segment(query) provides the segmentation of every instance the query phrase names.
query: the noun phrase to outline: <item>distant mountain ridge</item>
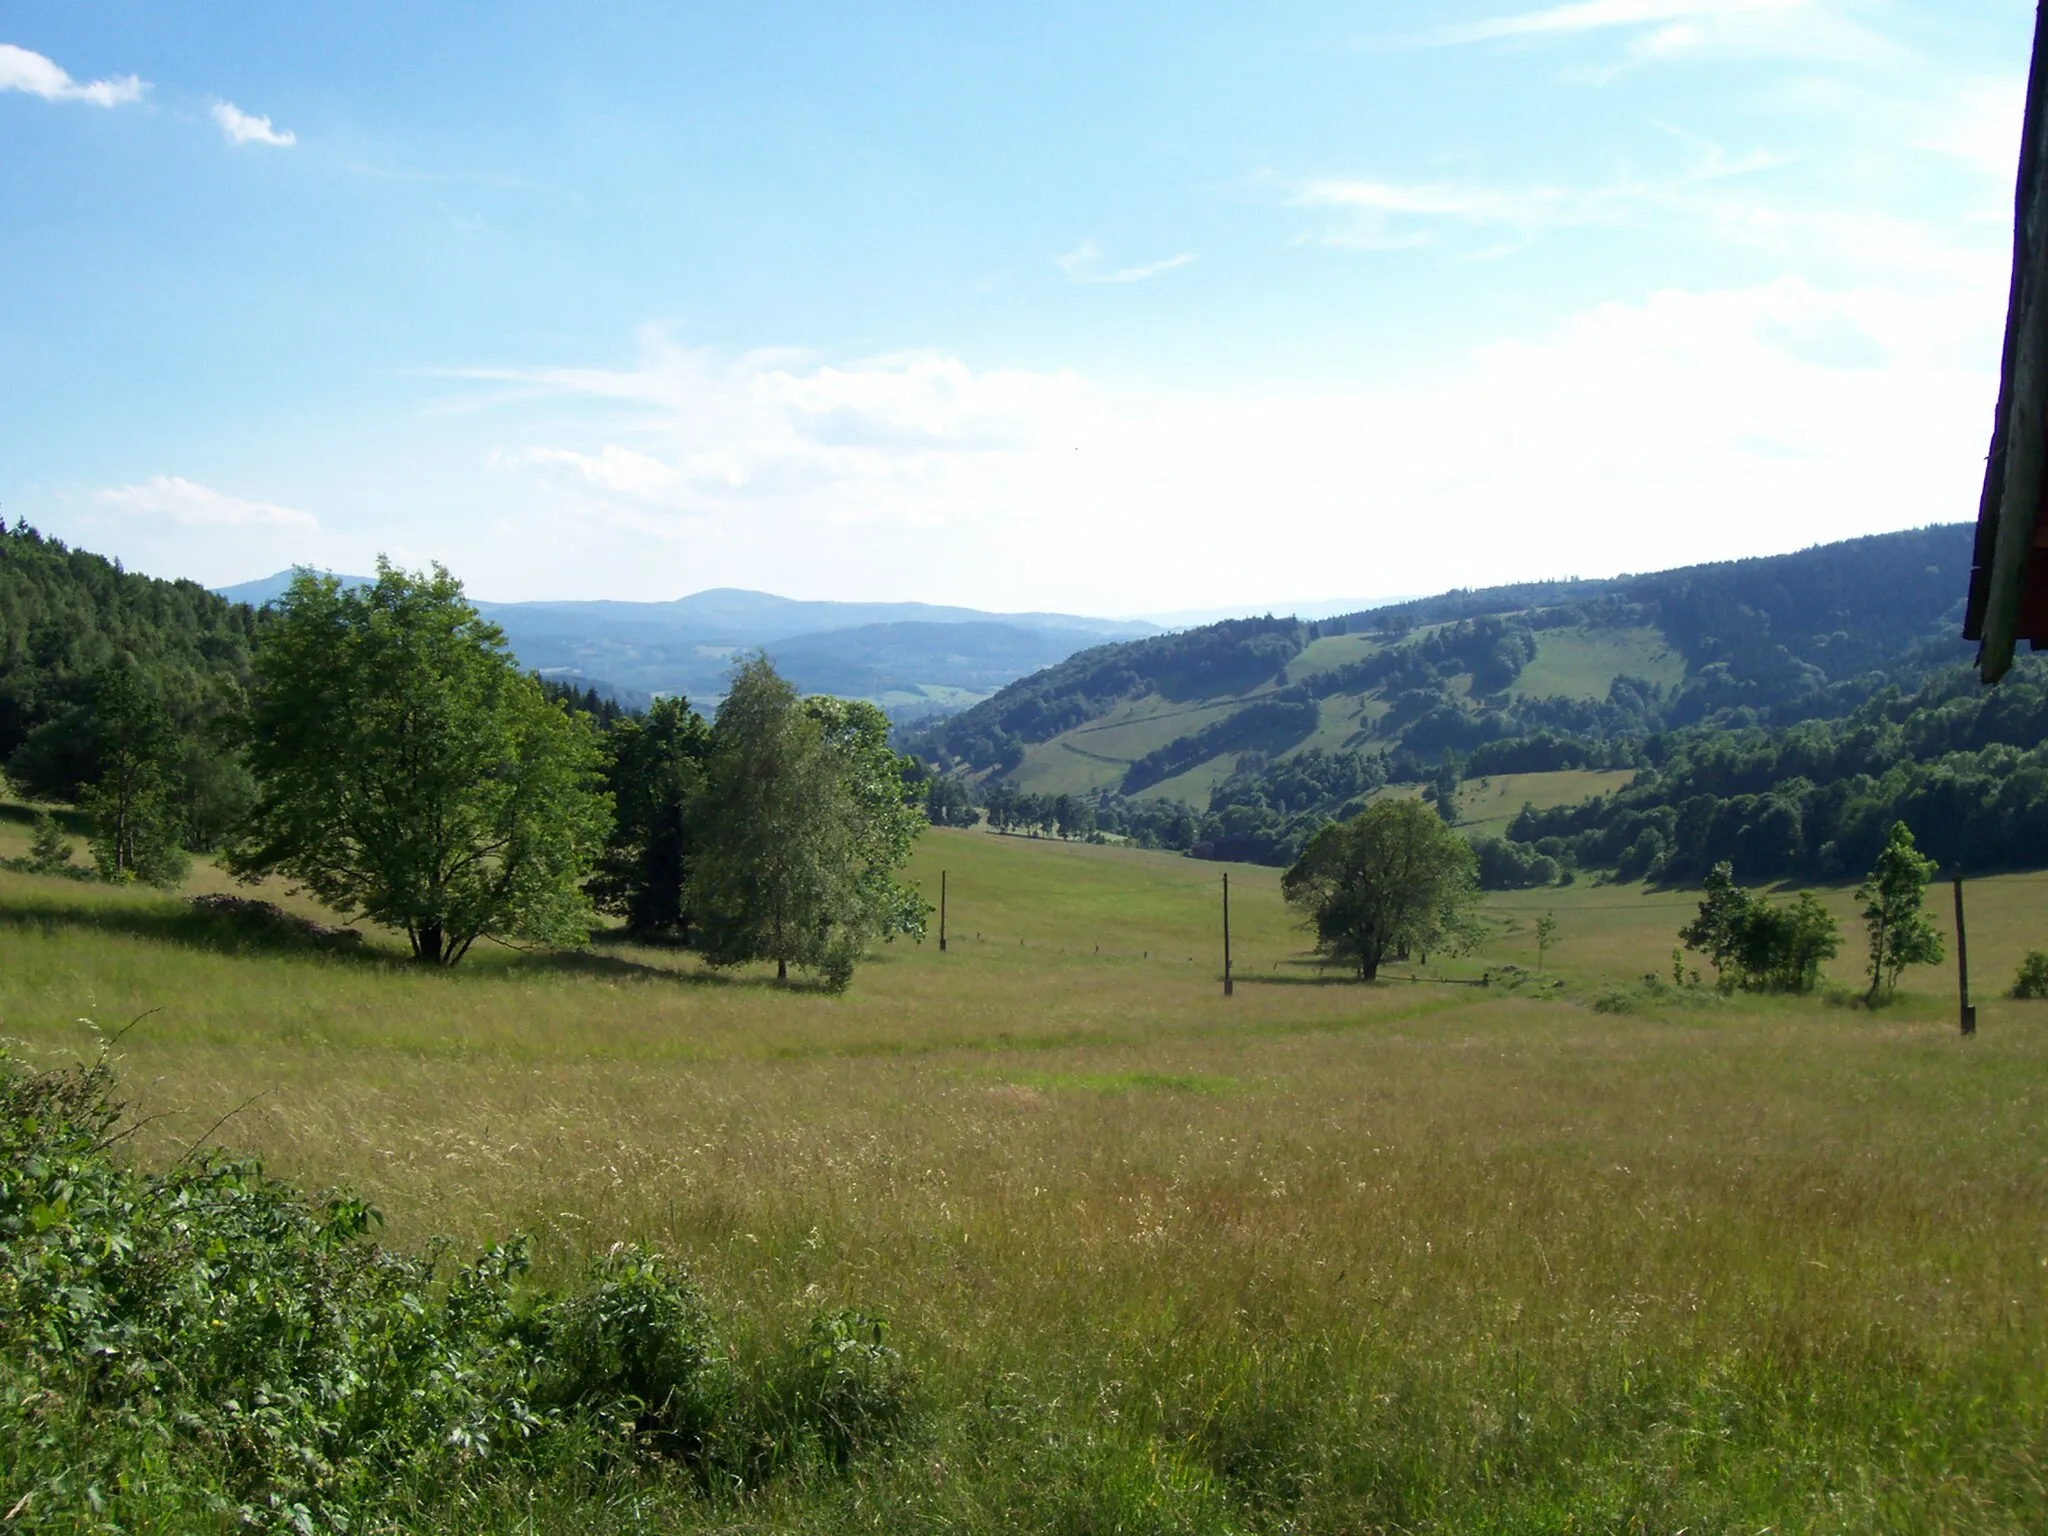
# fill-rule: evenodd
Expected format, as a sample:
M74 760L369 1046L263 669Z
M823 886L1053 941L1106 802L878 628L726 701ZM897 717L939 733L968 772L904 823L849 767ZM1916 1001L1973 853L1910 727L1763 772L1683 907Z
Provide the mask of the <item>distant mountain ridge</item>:
M500 626L522 664L550 676L574 678L622 696L681 693L706 702L722 693L735 655L759 647L804 691L870 698L904 719L954 711L987 696L1016 678L1055 663L1090 644L1159 633L1152 623L1040 612L1006 614L928 603L798 600L745 589L713 588L666 602L567 600L506 603L475 600L478 610ZM259 606L284 594L294 573L290 570L223 589L218 595ZM342 575L344 584L364 583L370 578Z

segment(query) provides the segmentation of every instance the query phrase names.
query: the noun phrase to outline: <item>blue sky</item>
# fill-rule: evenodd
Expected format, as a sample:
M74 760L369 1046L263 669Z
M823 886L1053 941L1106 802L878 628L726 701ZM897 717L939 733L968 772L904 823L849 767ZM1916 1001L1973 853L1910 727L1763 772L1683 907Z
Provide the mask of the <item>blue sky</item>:
M724 6L92 5L75 1L0 8L0 511L146 570L225 584L294 563L445 562L481 597L671 597L707 586L1117 613L1400 593L1547 575L1640 570L1972 515L1994 397L2031 8L2024 0L1595 0L1520 9L1513 0L1290 6Z

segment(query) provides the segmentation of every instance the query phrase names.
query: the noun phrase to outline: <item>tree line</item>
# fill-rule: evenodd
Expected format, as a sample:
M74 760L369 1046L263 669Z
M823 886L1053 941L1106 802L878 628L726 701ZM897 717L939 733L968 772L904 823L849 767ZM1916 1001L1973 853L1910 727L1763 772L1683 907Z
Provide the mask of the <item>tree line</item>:
M0 665L0 683L29 681L47 692L40 722L18 708L8 777L34 798L75 801L89 820L94 861L105 878L177 884L191 848L219 852L224 866L245 879L281 875L334 908L402 931L422 964L454 966L480 941L583 943L601 911L641 935L691 943L717 966L772 960L781 979L796 965L839 989L870 942L923 934L927 905L899 874L925 821L911 763L888 747L888 720L868 702L801 696L761 657L741 665L713 721L670 698L637 716L524 672L445 569L417 576L380 561L375 583L355 588L302 571L280 602L259 616L179 589L186 610L164 644L139 644L131 605L117 600L88 611L111 619L36 650L53 629L41 620L8 630L13 672ZM20 528L8 535L9 567L79 563L71 553ZM61 868L69 854L50 825L39 827L31 862ZM127 596L137 580L97 562L85 574ZM0 582L0 595L36 592L35 582Z

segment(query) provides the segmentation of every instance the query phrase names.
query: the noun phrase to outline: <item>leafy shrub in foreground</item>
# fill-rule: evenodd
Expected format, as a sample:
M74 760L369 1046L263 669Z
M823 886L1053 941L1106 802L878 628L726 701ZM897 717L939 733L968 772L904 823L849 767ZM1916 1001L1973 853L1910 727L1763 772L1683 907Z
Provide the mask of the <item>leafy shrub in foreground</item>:
M37 1073L0 1051L0 1504L23 1529L248 1527L310 1532L386 1527L492 1481L532 1484L590 1469L646 1478L680 1466L705 1488L743 1489L794 1465L843 1468L854 1453L887 1438L908 1415L910 1378L878 1324L850 1313L816 1318L807 1334L751 1368L737 1357L687 1274L657 1256L626 1246L598 1258L585 1286L559 1295L523 1285L524 1244L496 1246L465 1267L392 1251L368 1240L377 1214L357 1199L309 1201L247 1159L199 1158L147 1175L114 1160L120 1117L106 1064Z

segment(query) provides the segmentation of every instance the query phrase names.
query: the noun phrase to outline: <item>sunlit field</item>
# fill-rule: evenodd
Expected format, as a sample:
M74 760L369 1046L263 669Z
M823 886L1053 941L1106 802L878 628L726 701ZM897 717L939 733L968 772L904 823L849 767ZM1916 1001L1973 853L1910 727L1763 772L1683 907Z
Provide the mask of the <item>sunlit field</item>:
M533 1233L542 1273L562 1274L619 1240L682 1256L718 1303L767 1327L796 1308L846 1302L886 1316L923 1382L915 1434L846 1478L718 1504L681 1487L645 1502L477 1512L480 1528L1131 1531L2023 1531L2048 1522L2048 1005L2002 997L2024 950L2048 944L2048 876L1972 883L1970 947L1981 1031L1957 1038L1953 969L1909 971L1899 1002L1872 1013L1853 1002L1861 943L1846 890L1826 893L1847 931L1832 998L1748 999L1671 986L1672 944L1696 897L1597 883L1489 898L1483 950L1365 988L1309 965L1272 869L1229 868L1236 995L1221 995L1220 867L1160 853L932 831L912 871L933 898L947 871L948 939L882 949L843 997L703 972L687 953L602 942L575 956L479 949L456 974L418 974L376 935L359 954L260 943L163 895L0 874L0 1029L34 1061L63 1060L148 1012L117 1043L141 1159L163 1162L210 1138L312 1185L349 1185L385 1212L391 1242ZM1533 921L1549 910L1558 936L1538 976Z

